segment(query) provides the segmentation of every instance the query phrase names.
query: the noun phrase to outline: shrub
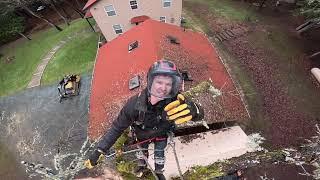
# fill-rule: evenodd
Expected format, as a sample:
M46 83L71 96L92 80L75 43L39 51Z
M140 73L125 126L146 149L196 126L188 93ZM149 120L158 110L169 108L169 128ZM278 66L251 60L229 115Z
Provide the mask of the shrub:
M18 16L12 12L11 12L4 14L0 14L0 25L1 23L0 30L0 44L3 44L13 39L18 33L22 33L23 32L25 28L24 23L24 18L19 16Z
M300 8L300 13L306 17L309 18L319 18L320 16L320 0L301 0L297 1L297 3Z

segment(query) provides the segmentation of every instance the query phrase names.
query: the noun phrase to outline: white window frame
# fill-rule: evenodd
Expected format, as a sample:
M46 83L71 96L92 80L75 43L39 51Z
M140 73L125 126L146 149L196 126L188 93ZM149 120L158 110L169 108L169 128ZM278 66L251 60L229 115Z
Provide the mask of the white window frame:
M164 7L162 8L168 8L172 6L172 0L163 0L162 6ZM169 6L165 6L165 3L168 3L169 1L170 5Z
M131 9L131 10L135 10L138 9L138 0L129 0L129 5ZM131 2L134 1L136 2L136 5L131 5ZM132 6L137 6L137 8L135 9L132 8Z
M162 22L166 23L166 16L160 16L159 21ZM164 21L161 20L161 18L164 18Z
M138 48L139 46L139 41L135 41L131 43L130 43L128 47L128 51L130 52ZM136 46L135 47L135 45L136 45Z
M113 4L107 4L109 5L105 5L104 7L105 13L106 11L107 16L116 16L117 14L115 8ZM108 6L112 6L113 7L113 11L107 11L106 8ZM114 15L110 15L107 13L112 12L114 11Z
M123 28L121 25L121 24L113 24L115 25L112 25L112 27L116 35L124 34L123 33ZM121 28L117 29L113 26L116 26L119 25L120 27ZM115 32L118 30L121 30L122 32L120 33Z

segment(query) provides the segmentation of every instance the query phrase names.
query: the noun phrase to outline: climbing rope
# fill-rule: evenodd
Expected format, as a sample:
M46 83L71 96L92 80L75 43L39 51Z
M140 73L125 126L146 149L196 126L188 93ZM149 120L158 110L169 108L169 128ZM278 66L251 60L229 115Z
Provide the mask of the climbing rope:
M183 180L183 176L180 165L177 155L175 147L175 143L173 139L174 135L171 131L169 134L168 132L169 136L169 143L172 148L174 153L175 159L177 166L180 177L181 180Z

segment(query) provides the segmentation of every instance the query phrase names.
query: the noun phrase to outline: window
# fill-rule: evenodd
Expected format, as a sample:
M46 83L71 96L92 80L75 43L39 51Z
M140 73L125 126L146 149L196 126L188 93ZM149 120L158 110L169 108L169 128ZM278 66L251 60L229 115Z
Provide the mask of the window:
M122 34L123 33L121 25L117 24L112 26L114 27L113 28L116 34Z
M166 22L166 17L165 16L161 16L160 18L160 22Z
M174 23L175 21L176 20L172 17L170 20L170 23Z
M129 43L128 50L130 52L138 47L139 44L138 41L136 41L134 42L130 44Z
M170 7L171 5L171 0L163 0L163 7Z
M169 35L167 36L166 36L172 45L173 44L179 45L180 43L179 39L173 36Z
M131 9L137 9L138 8L137 4L137 0L130 0L130 3Z
M113 5L109 5L104 7L106 12L108 16L112 16L116 15L115 9L114 9Z

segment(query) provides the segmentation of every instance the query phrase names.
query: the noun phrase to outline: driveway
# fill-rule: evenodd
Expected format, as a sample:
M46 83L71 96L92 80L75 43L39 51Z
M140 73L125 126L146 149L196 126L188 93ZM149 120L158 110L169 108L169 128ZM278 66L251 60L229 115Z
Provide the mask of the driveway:
M66 177L70 176L82 166L76 164L82 161L88 148L87 139L88 106L91 78L90 76L82 76L81 82L80 95L63 101L59 103L58 89L56 85L32 88L22 92L13 96L5 97L0 97L0 119L1 123L0 130L1 140L4 145L17 162L21 161L22 163L11 164L14 167L19 167L27 172L26 174L33 179L39 179L45 176L50 177L57 177L61 176ZM8 164L0 158L0 163L1 167ZM24 176L21 172L16 178ZM6 172L6 169L0 171Z

